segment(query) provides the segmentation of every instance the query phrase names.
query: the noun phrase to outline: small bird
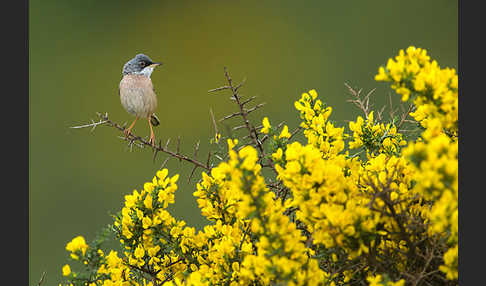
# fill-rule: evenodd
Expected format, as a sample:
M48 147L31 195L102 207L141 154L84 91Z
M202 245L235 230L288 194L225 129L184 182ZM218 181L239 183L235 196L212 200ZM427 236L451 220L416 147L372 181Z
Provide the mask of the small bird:
M155 67L163 64L159 62L153 62L146 54L137 54L134 58L130 59L123 67L122 74L122 78L119 85L119 94L121 102L127 112L135 116L135 119L128 129L125 129L124 133L127 138L131 134L131 130L139 118L146 118L150 127L150 136L149 143L153 146L155 146L155 137L152 127L161 124L154 112L157 106L157 99L152 82L150 77Z

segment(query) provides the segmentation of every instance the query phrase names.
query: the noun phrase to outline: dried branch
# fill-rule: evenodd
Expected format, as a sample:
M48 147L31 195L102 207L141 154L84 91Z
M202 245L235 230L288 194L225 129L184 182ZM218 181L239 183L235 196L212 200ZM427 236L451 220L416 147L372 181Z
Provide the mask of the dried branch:
M411 121L407 120L406 119L411 112L412 112L414 108L414 104L412 103L410 103L407 111L402 113L400 117L400 120L397 126L397 133L400 132L402 126L405 122L409 122ZM401 107L403 107L402 105ZM414 122L413 120L412 122ZM403 108L402 109L403 111Z
M345 82L344 84L348 89L348 90L354 97L354 99L348 99L347 101L352 103L362 110L365 115L365 116L367 120L370 112L370 108L372 107L369 102L370 97L372 94L376 89L376 88L373 89L367 94L363 97L361 97L361 93L362 89L361 89L357 91L350 86Z
M206 170L210 170L205 164L198 161L180 153L180 143L181 141L180 136L178 137L177 148L176 152L172 151L167 148L170 138L165 147L161 147L160 141L158 146L152 146L150 142L146 139L136 135L131 134L127 137L118 137L129 142L129 146L133 146L133 144L138 144L139 147L143 147L145 146L152 147L155 151L153 152L163 152L182 161L183 160ZM104 114L97 112L98 118L99 116L101 120L98 122L92 122L94 123L84 125L71 127L72 128L78 128L95 127L103 125L115 128L122 132L126 129L121 125L109 119L107 113Z
M94 120L90 119L92 123L90 124L83 125L79 126L73 126L69 128L75 129L91 127L93 128L89 131L92 132L93 132L96 127L104 124L108 122L105 120L101 120L97 122L94 122ZM107 116L107 112L105 115Z
M207 169L211 169L210 166L210 159L212 154L210 150L208 153L208 157L207 159L206 166L209 168Z
M176 154L179 154L180 148L181 137L179 135L178 138L177 143ZM179 162L181 162L181 160L179 157Z
M166 141L165 149L167 149L169 144L171 140L171 138L168 138L167 143Z
M226 116L219 120L219 122L221 122L228 119L238 116L243 115L241 112L237 112Z
M45 270L42 274L40 279L37 285L37 286L41 286L41 285L44 281L46 275L46 271Z
M264 106L267 103L262 103L258 104L252 108L251 108L247 110L246 109L246 114L248 114ZM242 103L241 105L243 105Z
M247 104L248 103L257 98L257 96L252 96L252 97L240 103L243 105Z
M209 90L207 91L210 92L214 92L223 90L227 89L231 89L231 87L229 86L223 86L221 87Z
M210 113L212 121L214 128L216 134L220 134L219 133L215 119L212 109L210 107Z
M224 121L234 117L240 116L242 119L244 124L240 127L239 125L235 130L246 128L249 134L242 139L250 138L252 144L259 150L259 159L265 158L265 152L263 146L256 128L249 122L248 115L252 112L262 107L266 103L261 103L249 109L247 109L243 106L255 98L253 97L244 101L243 102L241 96L238 92L239 88L243 87L244 81L235 86L233 85L233 81L226 67L225 66L224 72L228 85L224 86L224 87L232 92L231 99L235 101L238 106L239 111L223 117L220 121ZM273 162L269 158L269 166L276 172ZM210 90L211 91L223 90L223 88L219 88Z
M169 156L167 156L167 157L162 164L159 169L163 169L171 157Z

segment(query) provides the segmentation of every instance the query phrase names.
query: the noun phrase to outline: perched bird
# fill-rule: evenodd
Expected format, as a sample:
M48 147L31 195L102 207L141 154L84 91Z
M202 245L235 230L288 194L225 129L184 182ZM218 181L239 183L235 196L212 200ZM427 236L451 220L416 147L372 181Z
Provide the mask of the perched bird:
M152 146L155 146L155 138L152 126L158 126L160 123L154 112L157 106L157 99L152 82L150 77L155 67L163 64L159 62L154 62L146 55L142 54L138 54L123 66L122 78L119 85L119 94L121 102L127 112L135 116L135 119L131 125L124 132L127 137L131 134L131 130L139 118L143 118L147 119L150 129L150 137L149 141Z

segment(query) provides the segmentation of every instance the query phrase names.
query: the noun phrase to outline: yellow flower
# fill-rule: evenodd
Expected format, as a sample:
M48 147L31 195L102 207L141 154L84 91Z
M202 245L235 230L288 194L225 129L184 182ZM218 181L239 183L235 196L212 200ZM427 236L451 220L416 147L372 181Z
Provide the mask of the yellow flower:
M140 259L144 257L145 253L145 252L142 246L139 244L135 250L134 255L136 258Z
M227 142L229 150L232 150L234 147L235 146L238 144L238 139L228 139Z
M168 170L169 169L165 168L162 170L157 171L156 175L159 179L160 180L164 180L168 174Z
M71 252L73 253L79 251L81 251L84 256L88 247L83 236L77 236L70 242L66 245L66 250Z
M315 89L313 89L309 91L309 93L313 100L314 100L316 99L318 95Z
M69 264L67 264L62 267L62 272L63 276L69 276L71 273L71 269Z
M148 209L152 209L152 198L150 194L147 194L147 195L144 200L144 206Z
M277 161L281 159L283 155L283 150L280 148L278 148L276 152L272 154L272 157L274 161Z
M144 230L145 229L150 228L148 227L152 226L152 220L148 217L143 217L142 222Z
M263 127L260 132L263 133L268 134L269 131L271 127L271 125L270 125L268 117L264 117L263 122L262 120Z
M377 76L376 74L375 76L375 80L378 81L384 81L388 79L388 77L385 71L385 68L380 66L378 72Z
M221 134L220 133L216 133L214 138L214 142L217 144L218 144L221 137Z
M285 124L279 136L279 138L290 138L291 136L291 135L288 130L288 126L286 125Z

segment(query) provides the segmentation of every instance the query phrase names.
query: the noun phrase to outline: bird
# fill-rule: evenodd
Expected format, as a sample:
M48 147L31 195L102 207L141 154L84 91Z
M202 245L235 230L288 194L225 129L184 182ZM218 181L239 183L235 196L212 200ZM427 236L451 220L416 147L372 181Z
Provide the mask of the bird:
M152 126L156 126L160 124L160 122L154 112L155 112L157 105L157 98L151 78L152 73L156 67L163 64L160 62L155 62L148 56L142 53L141 52L124 64L122 72L122 78L119 85L119 94L122 106L130 114L135 116L135 119L129 127L123 131L127 139L130 134L132 129L139 118L147 119L150 129L150 136L149 143L155 148L155 137Z

